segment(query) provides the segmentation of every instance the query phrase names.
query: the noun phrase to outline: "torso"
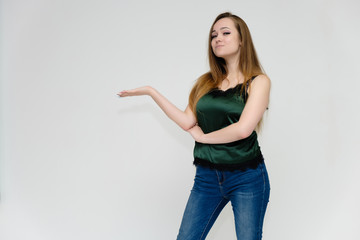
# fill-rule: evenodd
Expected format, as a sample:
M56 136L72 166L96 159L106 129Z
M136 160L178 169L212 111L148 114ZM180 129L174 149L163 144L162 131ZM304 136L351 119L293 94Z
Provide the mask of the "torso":
M257 133L254 131L248 138L226 144L206 144L196 143L195 145L194 152L195 164L208 165L214 168L223 169L239 169L250 166L255 165L263 160L257 138ZM207 133L218 130L238 121L240 117L246 101L244 94L240 94L240 90L243 84L238 84L233 87L225 89L214 89L207 93L198 101L196 110L198 118L199 125L204 132Z

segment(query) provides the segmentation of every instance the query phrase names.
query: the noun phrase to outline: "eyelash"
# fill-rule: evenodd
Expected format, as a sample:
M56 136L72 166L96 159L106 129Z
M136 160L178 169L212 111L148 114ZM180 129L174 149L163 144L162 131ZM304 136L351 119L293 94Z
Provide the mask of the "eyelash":
M229 32L224 32L223 35L228 35L232 33ZM217 38L217 35L213 35L212 37L211 35L211 39L215 38L216 36Z

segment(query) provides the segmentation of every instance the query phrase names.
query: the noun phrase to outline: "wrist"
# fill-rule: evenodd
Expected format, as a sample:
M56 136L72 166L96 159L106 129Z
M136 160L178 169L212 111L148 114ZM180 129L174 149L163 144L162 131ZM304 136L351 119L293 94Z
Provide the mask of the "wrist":
M156 93L157 92L153 87L149 86L145 87L147 88L147 95L150 95L148 96L153 97Z
M200 135L198 139L198 142L202 143L206 143L206 133L205 135L204 133Z

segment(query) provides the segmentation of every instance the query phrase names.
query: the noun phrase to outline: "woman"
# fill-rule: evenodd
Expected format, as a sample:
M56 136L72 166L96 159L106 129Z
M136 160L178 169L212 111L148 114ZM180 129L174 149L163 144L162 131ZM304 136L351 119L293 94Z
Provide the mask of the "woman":
M255 130L260 124L262 117L268 106L270 89L270 80L263 72L257 57L247 25L241 18L226 11L216 18L210 30L208 51L210 67L210 71L201 76L194 85L189 97L189 103L184 112L180 110L153 88L148 86L120 92L119 97L142 95L150 95L165 113L165 114L182 128L190 133L195 140L194 157L194 163L196 167L196 175L191 193L184 214L177 239L204 239L224 206L230 201L233 209L234 214L237 238L243 240L261 239L263 221L269 197L270 187L266 169L257 139L257 134Z

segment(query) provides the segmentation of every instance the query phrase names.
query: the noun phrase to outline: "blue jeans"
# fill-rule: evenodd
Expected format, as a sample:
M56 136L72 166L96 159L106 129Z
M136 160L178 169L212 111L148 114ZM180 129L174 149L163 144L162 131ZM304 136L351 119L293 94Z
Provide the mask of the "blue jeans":
M177 239L180 240L201 240L205 239L215 221L222 210L230 200L234 214L237 239L244 240L260 240L262 237L262 231L263 221L270 193L270 186L267 171L264 163L260 163L256 169L248 169L244 171L223 171L215 170L200 166L196 166L196 174L193 187L185 210Z

